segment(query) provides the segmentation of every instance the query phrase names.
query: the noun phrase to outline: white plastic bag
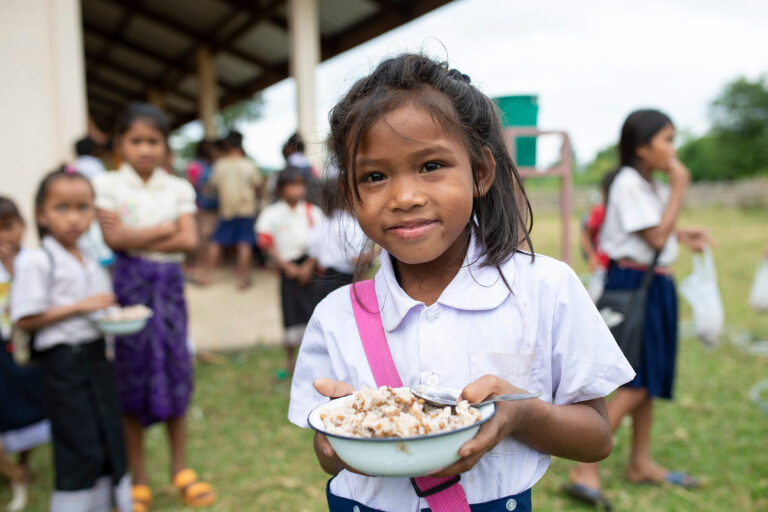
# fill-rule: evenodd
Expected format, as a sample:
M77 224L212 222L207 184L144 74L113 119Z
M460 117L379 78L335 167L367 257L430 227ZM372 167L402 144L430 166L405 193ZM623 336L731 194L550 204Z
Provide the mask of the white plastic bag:
M597 267L590 276L587 286L588 292L594 303L597 303L603 292L606 278L606 269L602 267Z
M755 309L764 312L768 311L768 258L764 258L759 265L751 288L749 299L749 305Z
M706 246L702 252L693 254L693 272L681 281L680 288L681 294L692 307L695 335L708 347L713 347L717 345L719 336L723 328L724 322L724 311L717 281L717 275L713 256L710 248Z

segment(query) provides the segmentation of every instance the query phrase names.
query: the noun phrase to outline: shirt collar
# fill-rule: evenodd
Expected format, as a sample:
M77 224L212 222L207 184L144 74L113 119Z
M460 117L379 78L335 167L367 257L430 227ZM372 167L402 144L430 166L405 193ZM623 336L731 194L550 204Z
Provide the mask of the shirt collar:
M124 178L127 184L140 187L155 188L163 187L163 183L167 175L166 171L158 167L155 169L147 182L142 179L131 165L126 162L124 162L118 170Z
M473 235L462 267L437 300L438 304L451 308L469 311L478 311L496 309L511 293L496 267L492 266L481 266L480 250ZM412 309L425 306L423 302L415 300L406 294L397 281L390 254L384 249L380 256L380 268L375 277L375 287L384 328L388 331L396 329ZM511 288L514 277L511 273L511 266L505 265L505 276Z

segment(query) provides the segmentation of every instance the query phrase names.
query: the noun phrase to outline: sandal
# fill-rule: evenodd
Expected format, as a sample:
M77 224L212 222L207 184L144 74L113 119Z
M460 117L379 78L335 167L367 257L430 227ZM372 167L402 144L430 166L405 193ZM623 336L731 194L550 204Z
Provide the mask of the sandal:
M150 487L147 485L134 485L131 490L132 508L132 512L147 512L152 502L152 493Z
M188 468L180 471L173 477L173 484L181 493L182 500L187 506L194 507L202 507L212 505L215 501L215 495L212 486L206 482L199 481L198 476L194 470Z
M578 483L570 482L561 486L561 491L571 497L594 506L597 510L612 511L612 506L610 502L603 494L600 490Z
M658 485L667 484L680 487L687 490L694 489L700 486L700 482L695 478L684 472L680 471L668 471L661 482L649 479L634 481L636 480L630 480L632 483L639 484Z

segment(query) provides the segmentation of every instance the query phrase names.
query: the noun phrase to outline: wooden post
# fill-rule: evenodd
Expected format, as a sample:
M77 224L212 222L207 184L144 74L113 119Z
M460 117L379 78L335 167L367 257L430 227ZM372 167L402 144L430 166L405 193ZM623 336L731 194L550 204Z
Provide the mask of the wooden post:
M198 92L198 109L199 117L203 125L206 138L216 138L217 132L215 121L215 116L218 111L218 96L216 84L216 73L214 61L209 49L205 46L201 46L196 51L197 64Z
M319 168L322 166L320 146L317 141L315 110L315 70L320 60L320 46L319 23L317 0L289 0L290 61L290 72L296 82L297 98L297 121L298 131L306 141L307 146L306 155L310 162Z

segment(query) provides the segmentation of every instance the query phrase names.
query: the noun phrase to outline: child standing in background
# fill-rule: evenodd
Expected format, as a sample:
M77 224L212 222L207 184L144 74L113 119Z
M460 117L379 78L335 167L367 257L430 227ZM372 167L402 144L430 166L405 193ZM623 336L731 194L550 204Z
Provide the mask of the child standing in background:
M670 267L678 257L678 241L695 252L714 242L705 229L676 227L690 179L689 170L677 159L674 145L675 127L667 115L657 110L646 109L631 113L624 122L618 146L621 165L607 192L605 218L600 235L600 245L610 261L607 272L605 289L635 290L639 288L650 265L657 259L655 274L648 290L642 338L642 354L635 378L620 388L608 402L607 408L612 431L616 432L625 416L632 415L632 446L626 477L630 482L650 484L668 484L689 488L697 486L699 481L683 471L669 471L655 462L651 452L651 432L655 399L671 399L676 368L678 307L674 281ZM602 492L597 463L581 463L572 469L569 483L562 488L566 493L593 504L609 506ZM653 176L656 171L667 174L668 186Z
M105 340L87 315L114 304L115 300L107 275L94 258L78 249L77 241L94 219L94 192L88 180L72 168L62 168L47 175L40 184L35 200L37 222L42 248L22 252L16 260L13 285L11 291L11 318L17 328L34 332L34 347L38 352L42 372L43 402L52 430L55 473L55 489L51 499L50 512L92 511L107 512L116 508L121 512L131 510L130 480L126 472L124 441L113 365L105 356Z
M105 240L118 255L112 271L115 291L120 305L145 304L155 313L143 330L135 334L116 337L115 356L119 390L123 409L129 463L133 479L134 512L143 512L149 508L152 498L144 462L144 428L158 422L165 422L169 436L171 456L171 477L186 504L196 506L211 505L215 498L210 484L199 482L195 472L186 467L186 413L193 389L193 367L187 343L187 310L184 294L184 277L180 266L186 252L194 250L197 244L194 189L186 180L171 175L161 168L167 152L168 123L163 113L149 104L133 103L120 115L116 127L117 147L125 162L118 171L105 174L95 180L96 204Z
M289 166L279 174L277 185L279 201L268 206L261 212L256 225L260 247L267 253L281 274L281 283L280 287L283 322L285 330L284 344L286 352L286 371L288 375L292 374L295 363L295 352L301 341L308 321L317 303L317 290L315 278L316 261L307 255L310 232L323 220L323 214L320 208L306 201L306 182L301 169Z
M12 512L21 511L28 501L29 469L29 457L31 449L50 441L50 425L44 414L42 402L42 375L39 366L19 367L14 360L11 339L11 325L9 308L10 290L14 269L14 261L20 251L25 225L17 206L8 198L0 196L0 471L10 479L13 497L7 508ZM18 465L5 456L19 454Z
M356 268L365 269L374 257L373 251L367 251L368 239L362 231L357 221L347 210L336 205L331 201L326 201L327 205L323 220L311 231L308 247L308 255L316 261L319 275L317 279L318 302L335 289L353 282ZM328 180L328 188L338 188L336 178Z
M215 163L209 185L217 190L219 221L210 243L208 256L203 274L199 280L201 284L209 284L211 277L211 273L217 265L221 255L222 247L236 246L237 251L237 264L238 288L244 289L251 285L250 268L253 248L256 244L254 228L258 205L257 200L258 193L263 181L261 173L257 166L245 156L242 144L242 136L239 132L231 131L224 140L225 152Z

